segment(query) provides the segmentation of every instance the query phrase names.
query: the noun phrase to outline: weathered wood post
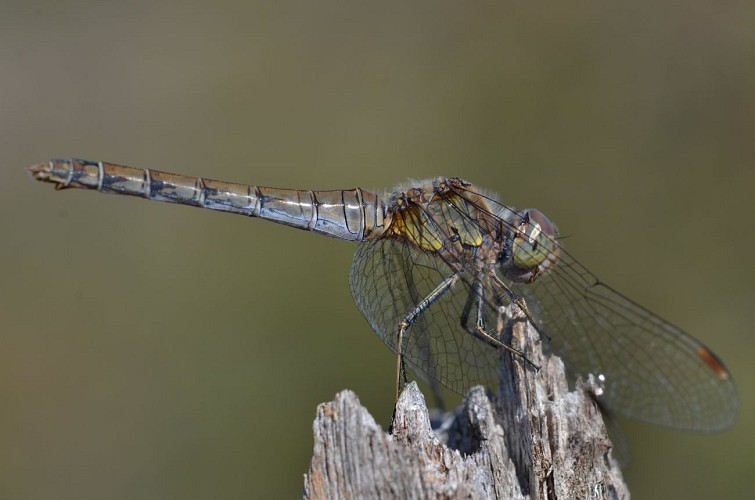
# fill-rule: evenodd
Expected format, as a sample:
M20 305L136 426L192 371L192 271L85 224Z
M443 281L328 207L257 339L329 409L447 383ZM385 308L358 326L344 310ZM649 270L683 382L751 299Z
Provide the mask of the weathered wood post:
M315 499L358 498L492 498L515 499L629 499L619 466L611 454L612 447L599 410L591 393L592 379L570 392L561 360L554 356L543 356L540 337L526 320L508 321L513 346L523 351L532 362L541 367L539 372L508 353L502 355L499 392L490 399L481 387L473 388L439 433L432 430L425 400L415 383L408 384L397 402L391 433L385 433L350 390L339 392L333 401L319 405L314 425L314 451L302 496Z

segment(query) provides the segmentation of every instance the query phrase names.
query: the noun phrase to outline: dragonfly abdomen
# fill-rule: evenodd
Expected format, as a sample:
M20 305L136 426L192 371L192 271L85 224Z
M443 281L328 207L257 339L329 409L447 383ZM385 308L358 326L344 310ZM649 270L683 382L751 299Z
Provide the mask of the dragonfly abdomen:
M382 232L385 212L382 199L373 193L358 188L347 190L313 191L273 188L241 184L99 162L72 159L68 160L55 160L34 166L29 169L35 179L55 184L56 189L77 188L97 190L101 192L135 196L153 200L194 206L260 218L342 239L359 241L376 232Z

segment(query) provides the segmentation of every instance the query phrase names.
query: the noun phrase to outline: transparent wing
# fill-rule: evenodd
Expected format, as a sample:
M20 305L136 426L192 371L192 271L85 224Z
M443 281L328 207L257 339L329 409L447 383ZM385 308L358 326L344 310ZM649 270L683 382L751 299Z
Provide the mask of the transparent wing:
M468 330L476 321L475 305L470 276L465 276L428 308L409 328L404 338L405 362L415 373L431 382L435 380L459 393L463 393L473 386L479 384L491 386L496 384L500 351L490 344L481 341ZM396 238L381 238L359 244L351 270L350 281L353 296L359 308L386 345L395 353L399 322L439 285L455 272L451 266L436 255L421 251L416 246ZM496 325L497 316L490 289L483 291L490 296L482 303L485 324Z
M719 430L731 426L738 410L738 397L731 375L711 350L684 331L622 295L602 282L561 248L559 259L555 267L531 284L512 284L510 288L525 299L538 326L551 338L550 346L553 352L563 358L571 376L592 374L605 376L605 391L601 400L610 410L653 424L684 430L709 431ZM505 218L512 210L492 199L471 191L474 195L483 197L487 206L477 205L478 209Z
M687 430L707 431L723 429L731 425L738 409L738 400L733 380L723 365L707 347L677 327L633 302L600 281L569 255L562 252L557 267L530 285L516 285L511 287L526 299L532 313L542 328L551 338L552 351L562 357L572 375L592 373L605 376L605 390L602 400L609 408L630 417L658 425Z

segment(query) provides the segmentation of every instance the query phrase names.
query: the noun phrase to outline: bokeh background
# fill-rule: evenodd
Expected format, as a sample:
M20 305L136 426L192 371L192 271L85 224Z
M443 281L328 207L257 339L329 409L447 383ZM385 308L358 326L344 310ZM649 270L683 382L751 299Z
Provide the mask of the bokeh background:
M558 222L570 250L607 282L706 341L727 362L739 386L743 409L734 428L722 434L696 436L622 421L633 461L625 474L635 498L745 498L755 491L754 326L755 322L755 3L746 1L412 2L201 2L3 1L0 9L0 497L14 499L291 498L299 495L312 447L311 426L316 406L344 388L352 388L380 422L387 425L392 405L394 359L356 310L347 283L353 245L257 220L82 191L58 192L30 181L23 167L54 157L80 157L263 185L305 188L388 188L406 179L455 174L495 191L512 206L537 206Z

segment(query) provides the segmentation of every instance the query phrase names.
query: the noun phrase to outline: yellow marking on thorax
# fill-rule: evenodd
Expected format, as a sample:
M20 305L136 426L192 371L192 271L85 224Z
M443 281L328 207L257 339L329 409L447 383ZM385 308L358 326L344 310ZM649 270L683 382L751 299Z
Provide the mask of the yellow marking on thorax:
M475 208L465 199L453 193L436 194L428 201L421 204L414 204L404 208L400 208L393 212L389 229L389 234L406 238L410 242L425 251L439 251L446 245L452 244L460 250L462 246L480 246L484 240L481 228L477 224L477 216Z

